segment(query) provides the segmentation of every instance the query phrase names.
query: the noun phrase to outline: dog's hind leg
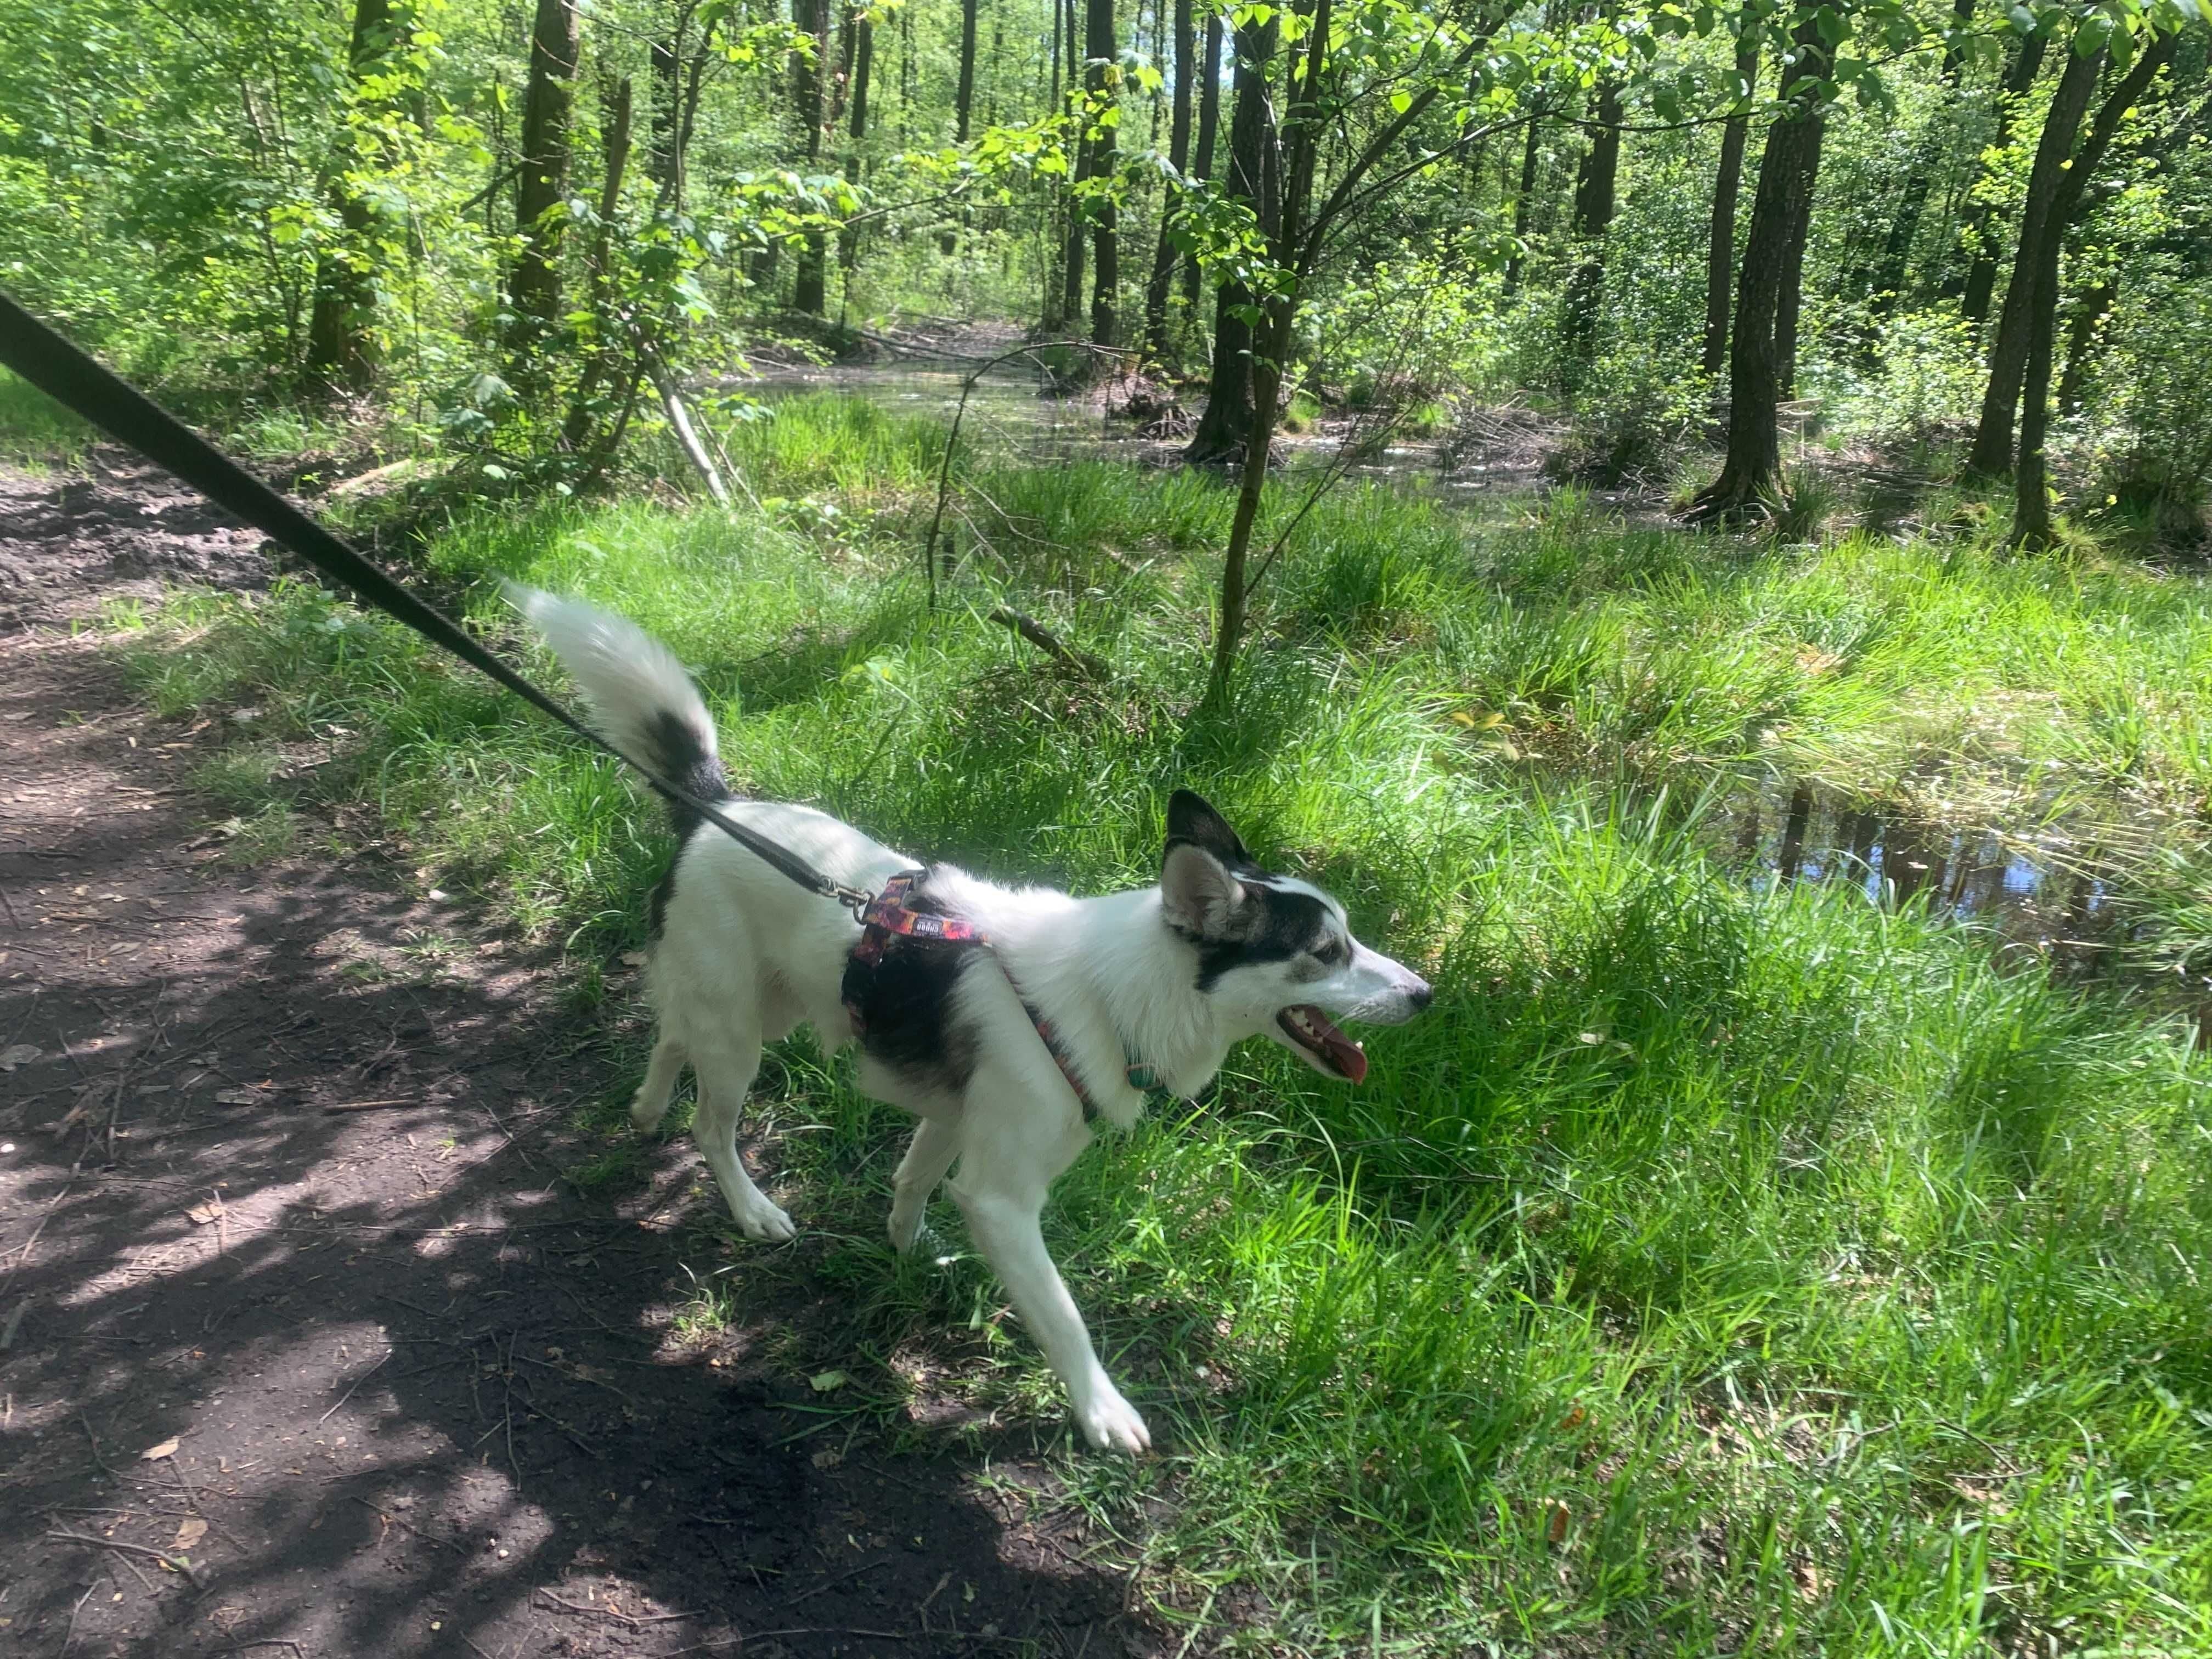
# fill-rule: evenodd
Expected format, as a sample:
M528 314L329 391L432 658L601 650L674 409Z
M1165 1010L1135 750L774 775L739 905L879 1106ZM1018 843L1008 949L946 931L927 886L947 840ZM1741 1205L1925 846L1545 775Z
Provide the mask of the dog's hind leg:
M959 1152L960 1140L957 1128L937 1119L922 1118L895 1177L893 1201L889 1219L889 1233L893 1248L902 1255L913 1249L920 1234L928 1200Z
M665 1114L688 1057L682 1045L665 1031L660 1036L653 1052L645 1079L634 1097L629 1115L634 1127L641 1132L650 1133L658 1127Z
M740 1229L751 1239L778 1243L793 1238L796 1230L788 1215L759 1190L744 1169L736 1146L736 1132L747 1092L758 1066L760 1045L757 1036L724 1031L714 1044L691 1055L698 1085L698 1100L692 1130Z

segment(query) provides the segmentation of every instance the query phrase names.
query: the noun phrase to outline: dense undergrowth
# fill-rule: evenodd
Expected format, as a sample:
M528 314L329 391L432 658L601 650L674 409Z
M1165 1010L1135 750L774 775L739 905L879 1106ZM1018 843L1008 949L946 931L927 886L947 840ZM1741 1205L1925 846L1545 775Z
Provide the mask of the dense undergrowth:
M1688 796L1719 771L1798 770L2002 813L2057 798L2178 811L2212 784L2202 711L2212 679L2205 584L2084 557L2005 561L1974 538L1796 549L1624 529L1568 502L1482 532L1406 495L1346 494L1316 508L1273 574L1232 719L1194 715L1205 565L1229 508L1214 484L1100 465L980 471L946 606L925 613L912 532L941 436L854 404L810 399L736 434L757 511L583 507L456 526L428 554L480 624L550 672L495 599L496 575L577 592L631 613L698 668L742 787L819 803L907 848L1091 890L1150 878L1168 788L1207 791L1264 856L1332 884L1364 934L1426 966L1440 995L1422 1021L1372 1038L1367 1085L1332 1089L1268 1052L1236 1054L1218 1097L1096 1147L1062 1184L1048 1221L1079 1302L1167 1454L1141 1466L1067 1451L1069 1493L1118 1534L1171 1617L1234 1612L1253 1650L1459 1652L1480 1639L1553 1651L1878 1653L2201 1651L2212 1638L2212 1299L2200 1261L2212 1218L2212 1073L2185 1029L2115 991L2072 989L1947 922L1819 884L1749 890L1702 854ZM570 935L584 984L636 940L666 844L657 815L608 769L392 628L299 585L258 600L189 596L116 622L131 669L165 710L257 709L213 777L266 846L306 833L289 802L368 802L410 862L538 932ZM972 1259L897 1266L879 1237L896 1121L803 1037L784 1046L759 1093L778 1196L832 1245L824 1271L854 1309L842 1365L885 1421L924 1392L1053 1417L1058 1397ZM1110 682L1069 678L981 617L1000 586L1115 666ZM700 1296L694 1319L734 1316L775 1257L750 1251Z

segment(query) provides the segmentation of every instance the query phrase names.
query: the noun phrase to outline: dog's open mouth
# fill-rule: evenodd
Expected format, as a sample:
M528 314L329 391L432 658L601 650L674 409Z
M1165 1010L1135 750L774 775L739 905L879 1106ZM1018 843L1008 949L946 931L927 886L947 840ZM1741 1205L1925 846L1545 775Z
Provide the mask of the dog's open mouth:
M1302 1049L1314 1056L1324 1068L1355 1084L1363 1081L1369 1064L1363 1049L1328 1020L1322 1010L1312 1005L1294 1005L1279 1012L1278 1024L1285 1034Z

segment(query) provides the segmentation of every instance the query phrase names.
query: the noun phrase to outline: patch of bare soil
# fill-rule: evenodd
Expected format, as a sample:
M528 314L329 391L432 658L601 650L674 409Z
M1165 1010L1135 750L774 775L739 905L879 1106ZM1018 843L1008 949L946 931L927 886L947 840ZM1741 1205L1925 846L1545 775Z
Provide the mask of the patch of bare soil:
M899 1455L864 1431L835 1457L800 1413L808 1384L769 1358L775 1329L792 1322L838 1328L836 1298L809 1293L808 1241L795 1243L790 1305L758 1305L750 1337L684 1343L669 1328L688 1272L711 1273L723 1248L688 1142L659 1149L650 1179L617 1193L571 1188L570 1107L623 1086L603 1018L562 1013L553 967L362 854L327 867L245 871L225 863L186 781L208 735L137 710L111 662L69 626L107 597L177 578L248 585L270 573L258 541L167 480L110 456L67 480L0 474L0 1650L53 1656L577 1656L1153 1653L1164 1644L1052 1505L1006 1494L1050 1486L1026 1425L990 1449L1005 1486L985 1491L973 1455ZM434 975L391 971L426 931L473 942Z

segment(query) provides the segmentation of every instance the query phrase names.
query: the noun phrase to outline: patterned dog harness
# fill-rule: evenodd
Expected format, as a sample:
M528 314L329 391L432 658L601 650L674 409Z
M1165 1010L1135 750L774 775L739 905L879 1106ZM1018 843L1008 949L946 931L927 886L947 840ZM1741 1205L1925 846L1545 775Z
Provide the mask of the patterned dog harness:
M908 901L914 887L926 878L926 870L902 872L887 880L881 892L860 913L863 934L851 953L843 986L843 1002L856 1036L866 1037L866 1022L860 989L877 970L895 939L908 938L992 948L991 937L968 920L913 908ZM1045 1016L1024 995L1008 972L1006 978L1035 1030L1078 1099L1085 1122L1094 1121L1100 1109L1079 1076L1071 1054ZM1159 1086L1153 1069L1125 1051L1125 1076L1130 1086L1146 1093ZM1000 959L1000 972L1006 973L1003 959Z

